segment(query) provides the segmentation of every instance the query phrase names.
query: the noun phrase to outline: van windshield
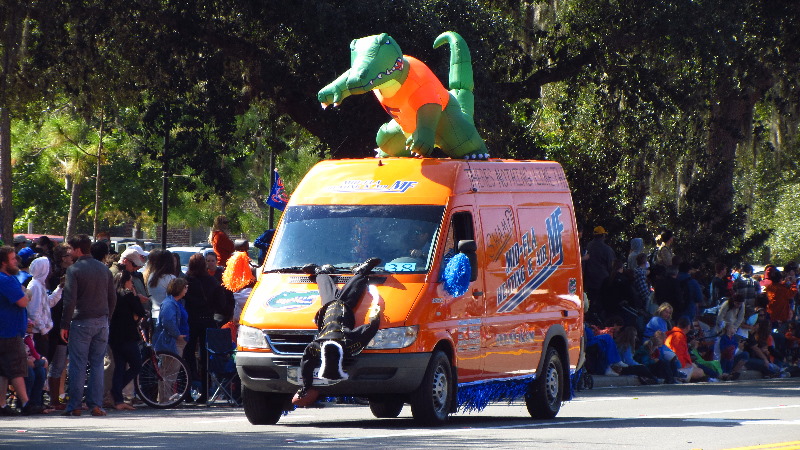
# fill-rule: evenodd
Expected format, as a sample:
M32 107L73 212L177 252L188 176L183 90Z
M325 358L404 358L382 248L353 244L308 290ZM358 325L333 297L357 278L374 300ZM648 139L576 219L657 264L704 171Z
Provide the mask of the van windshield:
M311 263L320 265L331 264L342 273L372 257L380 258L382 262L375 271L424 273L429 270L444 211L444 206L414 205L301 205L289 207L285 211L269 257L264 267L264 272L298 272L302 266Z

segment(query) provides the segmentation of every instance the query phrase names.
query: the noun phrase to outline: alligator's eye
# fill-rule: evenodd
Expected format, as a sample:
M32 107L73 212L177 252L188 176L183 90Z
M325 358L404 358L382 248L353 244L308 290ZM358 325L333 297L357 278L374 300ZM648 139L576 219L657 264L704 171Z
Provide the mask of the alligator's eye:
M390 43L391 45L391 41L387 40L385 44L389 45Z

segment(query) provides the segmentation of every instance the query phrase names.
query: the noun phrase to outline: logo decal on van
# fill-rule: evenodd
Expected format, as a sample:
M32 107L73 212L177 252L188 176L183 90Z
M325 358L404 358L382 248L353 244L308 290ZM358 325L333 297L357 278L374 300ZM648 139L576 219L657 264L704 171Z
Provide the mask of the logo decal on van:
M396 180L390 184L382 184L382 180L344 180L341 184L328 187L327 191L333 192L346 193L362 192L373 193L404 193L408 190L415 187L418 183L417 181L412 181Z
M506 271L509 275L505 282L500 285L497 290L497 300L498 312L508 312L513 310L537 288L547 280L564 261L562 235L565 227L561 219L561 208L557 207L545 220L547 241L537 248L534 228L522 236L522 243L516 241L506 253Z
M272 309L286 311L299 310L310 306L320 295L318 291L285 291L270 298L266 301L265 306L268 309Z

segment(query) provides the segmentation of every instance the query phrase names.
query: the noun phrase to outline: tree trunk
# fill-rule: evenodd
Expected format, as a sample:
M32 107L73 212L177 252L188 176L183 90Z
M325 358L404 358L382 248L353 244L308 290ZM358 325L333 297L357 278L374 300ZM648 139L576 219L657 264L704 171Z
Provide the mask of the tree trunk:
M727 95L722 97L712 106L708 132L706 169L704 178L710 188L707 196L711 210L706 213L707 222L700 227L710 231L724 228L724 222L729 219L734 206L734 171L737 145L745 141L749 129L752 125L753 111L755 105L772 84L769 79L764 79L759 85L745 92L729 91Z
M12 193L11 160L10 116L8 108L4 105L0 104L0 231L4 243L9 244L13 241L13 224L14 218L13 214Z
M101 172L102 156L103 142L104 120L104 115L101 110L100 118L99 139L96 157L95 198L93 222L93 236L97 236L98 233L99 207L101 200Z
M13 239L13 223L14 219L12 197L11 156L11 131L10 102L8 92L11 85L11 70L16 64L16 52L20 44L18 17L13 12L20 14L22 8L18 8L14 5L8 5L9 16L3 19L4 23L1 48L2 56L2 67L0 67L0 232L5 243L11 243Z
M65 233L65 239L68 239L75 234L77 226L77 219L79 208L79 200L83 185L82 181L69 176L67 177L71 179L70 205Z

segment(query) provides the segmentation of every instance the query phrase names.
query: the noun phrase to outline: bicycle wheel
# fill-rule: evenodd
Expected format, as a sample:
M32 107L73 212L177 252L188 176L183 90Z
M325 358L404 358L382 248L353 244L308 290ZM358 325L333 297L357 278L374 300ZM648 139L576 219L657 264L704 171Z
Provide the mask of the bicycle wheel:
M184 398L190 387L190 381L188 369L182 358L172 352L160 351L154 355L145 359L140 372L135 381L135 389L140 399L150 406L157 408L169 408L178 405Z

